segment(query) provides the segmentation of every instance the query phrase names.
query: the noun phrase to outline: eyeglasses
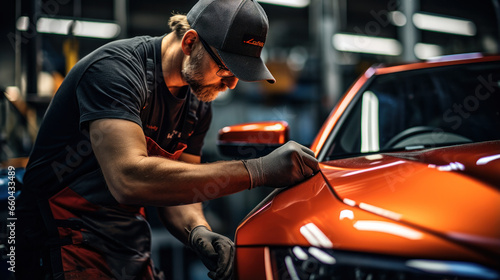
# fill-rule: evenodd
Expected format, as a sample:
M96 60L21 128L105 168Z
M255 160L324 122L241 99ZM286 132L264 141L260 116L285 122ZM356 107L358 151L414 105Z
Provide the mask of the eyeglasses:
M212 50L206 41L204 41L200 36L199 38L204 48L211 57L215 63L216 63L219 68L219 69L216 74L218 76L222 78L231 78L235 76L223 63Z

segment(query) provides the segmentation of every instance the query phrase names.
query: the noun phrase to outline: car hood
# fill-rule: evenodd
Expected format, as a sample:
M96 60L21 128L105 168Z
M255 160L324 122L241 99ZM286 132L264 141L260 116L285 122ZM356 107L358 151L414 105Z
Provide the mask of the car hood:
M294 187L273 192L245 218L237 229L235 241L237 246L312 246L404 256L477 261L497 265L500 258L500 194L499 190L500 152L500 141L408 152L379 154L320 163L321 172Z
M322 167L322 173L335 194L345 203L440 237L487 254L500 255L500 141L487 142L409 152L379 154L327 162Z

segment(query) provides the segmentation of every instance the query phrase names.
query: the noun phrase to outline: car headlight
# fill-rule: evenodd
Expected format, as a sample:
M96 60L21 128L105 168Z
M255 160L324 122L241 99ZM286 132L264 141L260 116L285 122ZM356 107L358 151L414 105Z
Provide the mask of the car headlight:
M500 279L500 272L478 264L464 262L420 259L410 259L357 253L312 247L274 247L270 248L274 279L290 279L294 280L313 279L358 280L419 280L423 279L436 280L465 280L488 279Z

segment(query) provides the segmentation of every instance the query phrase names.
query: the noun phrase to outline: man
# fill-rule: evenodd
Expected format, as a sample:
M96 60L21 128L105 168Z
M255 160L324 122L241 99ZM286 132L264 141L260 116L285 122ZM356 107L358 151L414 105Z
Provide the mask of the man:
M273 77L259 57L269 28L267 18L261 6L254 0L200 0L186 16L174 15L169 22L172 32L160 38L140 37L118 41L105 45L84 58L72 69L56 94L43 120L27 169L24 188L19 199L19 259L17 273L18 279L40 279L46 277L57 279L162 279L154 269L150 258L150 232L142 206L157 206L162 220L169 231L196 252L210 271L209 276L215 279L231 278L234 250L231 240L212 231L203 214L198 194L206 188L216 186L222 196L258 186L282 187L296 183L308 177L318 170L318 164L312 151L294 142L287 143L267 156L257 159L200 164L201 147L211 119L210 101L216 98L218 92L234 88L239 80L275 82Z

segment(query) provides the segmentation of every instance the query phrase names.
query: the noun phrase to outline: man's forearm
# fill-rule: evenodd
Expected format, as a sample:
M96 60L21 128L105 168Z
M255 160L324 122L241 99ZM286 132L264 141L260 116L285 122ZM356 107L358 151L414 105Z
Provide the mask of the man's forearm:
M242 161L230 161L206 164L198 164L181 162L154 156L148 156L146 141L141 127L134 123L127 120L103 119L94 121L90 125L90 133L93 150L98 160L111 193L120 203L159 206L167 206L189 204L216 198L243 190L250 186L250 177Z
M210 229L210 227L205 218L203 212L201 203L196 203L194 204L182 205L176 206L158 207L158 211L160 219L164 225L169 231L173 235L178 239L185 244L187 244L189 232L193 230L196 226L203 225Z
M120 185L109 188L122 193L115 196L122 197L124 203L133 204L138 204L158 206L169 206L196 203L231 194L248 188L250 184L248 173L243 163L239 161L231 161L206 164L190 164L157 157L145 157L137 163L125 167L121 172L121 178L113 180Z

